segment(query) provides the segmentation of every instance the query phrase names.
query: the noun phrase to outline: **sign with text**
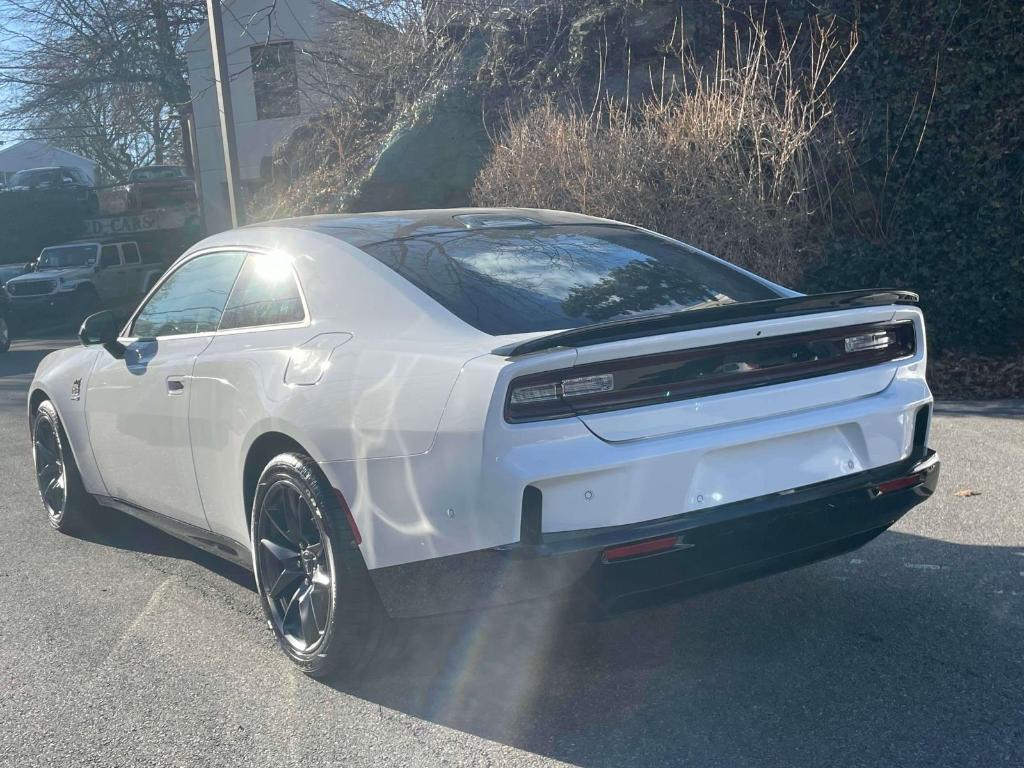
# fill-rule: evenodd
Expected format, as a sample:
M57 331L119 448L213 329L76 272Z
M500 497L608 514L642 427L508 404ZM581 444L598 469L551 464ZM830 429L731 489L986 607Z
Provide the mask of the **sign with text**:
M160 230L179 229L196 222L196 213L193 207L158 209L134 214L88 219L83 222L86 236L99 236L132 234Z

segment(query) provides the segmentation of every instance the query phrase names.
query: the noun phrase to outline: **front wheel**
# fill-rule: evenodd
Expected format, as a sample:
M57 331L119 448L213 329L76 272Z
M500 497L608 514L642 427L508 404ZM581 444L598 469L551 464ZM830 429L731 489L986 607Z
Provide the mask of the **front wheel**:
M36 412L32 427L33 445L33 455L39 492L51 526L57 530L65 533L79 531L88 526L95 503L84 487L62 423L53 404L48 400L41 403Z
M383 615L378 598L341 506L315 462L303 454L287 453L275 457L263 471L255 495L251 528L251 539L258 595L269 625L286 655L309 676L320 678L357 670L371 653Z

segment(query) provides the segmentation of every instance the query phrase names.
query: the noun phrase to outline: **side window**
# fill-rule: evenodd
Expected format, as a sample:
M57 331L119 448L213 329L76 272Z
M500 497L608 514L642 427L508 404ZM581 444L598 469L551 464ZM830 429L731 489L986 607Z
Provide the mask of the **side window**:
M120 265L120 256L116 245L106 245L102 247L99 266L103 268L115 267Z
M289 260L278 254L250 254L240 273L225 310L220 329L244 328L303 321L305 315L294 271Z
M132 242L133 243L122 243L121 247L123 259L126 264L140 264L140 257L138 248L136 244Z
M216 330L233 284L246 255L239 252L220 252L208 254L189 260L173 272L159 287L137 316L131 330L131 336L142 338L212 332Z

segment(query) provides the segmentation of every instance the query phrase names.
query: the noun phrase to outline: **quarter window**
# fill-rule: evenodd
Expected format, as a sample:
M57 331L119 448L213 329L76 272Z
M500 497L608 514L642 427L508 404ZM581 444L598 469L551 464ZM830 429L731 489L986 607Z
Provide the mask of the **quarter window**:
M143 338L210 332L216 331L233 285L246 255L239 252L220 252L203 255L186 262L169 276L156 291L137 316L131 332L132 336Z
M301 297L293 269L288 258L278 254L250 254L238 277L224 313L220 326L221 330L301 322L305 317Z

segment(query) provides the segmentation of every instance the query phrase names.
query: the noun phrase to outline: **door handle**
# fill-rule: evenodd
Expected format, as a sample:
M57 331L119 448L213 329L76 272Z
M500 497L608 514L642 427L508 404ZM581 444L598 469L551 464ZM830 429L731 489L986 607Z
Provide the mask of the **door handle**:
M183 394L185 387L184 379L174 377L170 377L166 380L168 395L178 395Z

